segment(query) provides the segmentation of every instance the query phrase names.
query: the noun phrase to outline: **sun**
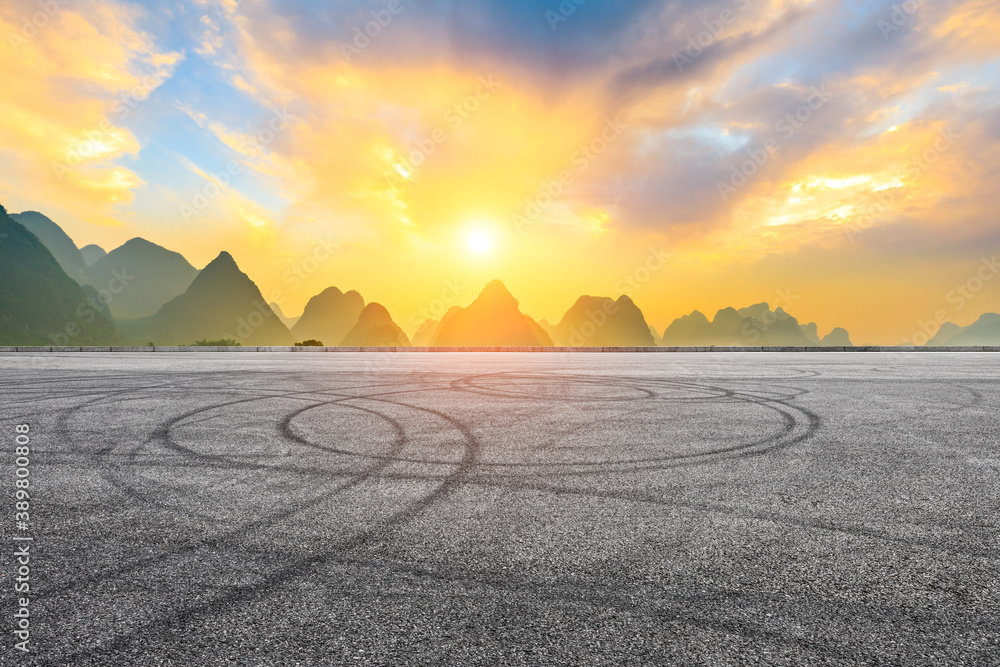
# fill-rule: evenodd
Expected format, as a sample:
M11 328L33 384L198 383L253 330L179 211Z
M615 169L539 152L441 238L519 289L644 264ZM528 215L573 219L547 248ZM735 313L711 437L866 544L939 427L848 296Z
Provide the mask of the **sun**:
M488 253L492 249L493 243L493 238L489 233L483 230L476 230L469 236L468 243L469 248L475 253L480 255Z

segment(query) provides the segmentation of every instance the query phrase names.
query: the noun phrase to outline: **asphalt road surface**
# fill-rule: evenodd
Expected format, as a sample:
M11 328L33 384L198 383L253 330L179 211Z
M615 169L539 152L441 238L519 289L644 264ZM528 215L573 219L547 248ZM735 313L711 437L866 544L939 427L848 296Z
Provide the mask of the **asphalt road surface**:
M987 354L133 354L0 354L0 441L3 445L2 665L707 665L1000 664L1000 356ZM31 536L30 655L15 651L14 535ZM30 528L19 533L14 524L15 425L30 425Z

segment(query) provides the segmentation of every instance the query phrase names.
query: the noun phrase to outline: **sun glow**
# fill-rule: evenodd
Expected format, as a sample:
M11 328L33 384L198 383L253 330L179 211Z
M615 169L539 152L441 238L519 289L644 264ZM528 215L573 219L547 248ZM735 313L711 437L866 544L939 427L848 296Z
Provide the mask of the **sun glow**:
M469 248L475 253L480 255L488 253L493 248L493 238L487 231L481 230L476 230L469 236L468 243Z

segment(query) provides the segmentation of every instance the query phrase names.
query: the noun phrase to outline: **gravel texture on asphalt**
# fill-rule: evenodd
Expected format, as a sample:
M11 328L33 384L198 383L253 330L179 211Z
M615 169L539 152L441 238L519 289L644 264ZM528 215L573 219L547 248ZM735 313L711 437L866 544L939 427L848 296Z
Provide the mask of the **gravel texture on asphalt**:
M3 665L885 665L1000 664L1000 357L988 354L464 354L404 355L160 354L0 354L0 416L7 543L2 548ZM12 650L15 424L31 428L31 655Z

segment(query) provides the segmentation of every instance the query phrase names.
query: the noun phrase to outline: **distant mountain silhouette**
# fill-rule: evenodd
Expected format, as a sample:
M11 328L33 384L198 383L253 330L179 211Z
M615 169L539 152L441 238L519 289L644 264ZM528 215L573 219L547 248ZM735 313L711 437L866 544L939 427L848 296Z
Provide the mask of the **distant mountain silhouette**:
M297 322L299 321L300 317L289 318L284 313L280 306L275 302L271 302L269 305L274 313L275 313L285 326L290 329L294 327Z
M649 328L650 334L654 341L654 345L658 346L662 345L662 337L659 333L654 326L650 325Z
M91 282L86 263L82 254L70 237L63 231L61 227L43 214L33 211L28 211L18 214L9 215L13 220L21 224L36 237L50 252L55 258L66 274L79 284L84 285Z
M607 297L581 296L555 328L554 339L557 345L577 347L612 347L616 346L639 347L654 347L654 339L641 311L628 296L623 295L616 301Z
M17 222L0 205L0 345L81 346L118 344L118 337L114 322L92 289L83 288L67 274L47 247L28 229Z
M928 342L926 346L995 346L1000 345L1000 314L988 313L982 315L976 322L965 327L961 327L950 322L946 322L932 339Z
M432 345L433 339L437 329L440 324L440 320L427 319L419 328L414 335L412 342L413 346L418 347L428 347Z
M434 345L437 333L442 323L463 309L459 306L453 306L443 315L441 320L427 319L414 335L412 342L414 347L430 347Z
M538 321L538 325L546 332L555 345L561 344L557 342L558 335L555 326L550 323L547 319L543 319Z
M949 345L948 341L957 334L962 332L965 328L951 322L944 322L938 331L925 345L931 347Z
M661 339L664 346L688 346L711 345L716 338L716 334L711 323L704 314L695 309L691 314L683 316L675 320L665 331Z
M465 308L455 309L444 317L435 334L433 345L445 347L472 346L553 346L552 340L537 322L520 312L518 302L500 281L495 280L488 284L474 302Z
M410 347L410 341L404 332L392 319L388 311L381 305L377 303L369 303L362 311L355 326L340 343L341 346L350 347Z
M335 287L331 287L309 300L301 317L292 329L292 334L297 341L318 340L329 346L337 346L356 325L366 302L356 290L344 293Z
M119 319L133 319L151 316L157 313L163 305L184 293L199 273L182 255L140 238L133 238L93 264L89 269L92 284L105 295L114 316Z
M107 255L107 253L104 249L97 245L91 244L80 249L80 252L88 268L96 262Z
M827 337L820 339L817 324L800 325L797 319L780 308L772 311L767 303L760 303L738 310L730 307L720 310L711 323L706 316L697 310L674 321L665 331L660 344L666 346L785 346L804 347L835 346L842 347L851 345L847 331L841 328L834 329Z
M836 327L825 337L820 341L820 345L824 347L852 347L853 345L849 336L849 332L845 329L840 327Z
M230 254L224 251L202 270L183 294L168 302L154 316L122 323L121 327L134 342L152 341L159 345L189 345L201 340L235 339L243 345L258 346L289 346L294 343L291 334L270 308L253 281L241 271Z
M753 341L742 344L768 346L789 346L806 347L819 346L820 342L817 334L818 328L815 324L809 325L800 325L797 319L788 314L780 307L772 311L767 303L760 303L737 311L739 318L738 332L744 340Z

